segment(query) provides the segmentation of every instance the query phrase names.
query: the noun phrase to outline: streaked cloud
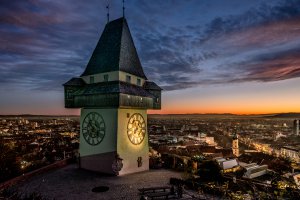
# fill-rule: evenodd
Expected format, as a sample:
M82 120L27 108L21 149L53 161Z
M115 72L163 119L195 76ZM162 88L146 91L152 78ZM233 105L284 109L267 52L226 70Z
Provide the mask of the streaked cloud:
M229 15L215 18L204 26L195 26L191 25L180 27L165 27L160 29L163 31L156 31L155 34L151 31L143 30L143 34L138 34L138 38L141 43L141 54L147 68L150 72L151 77L158 80L165 89L170 90L175 90L204 85L254 81L275 81L299 77L298 69L299 67L298 57L300 57L298 47L300 44L300 6L299 8L300 1L296 0L292 1L279 1L276 3L263 3L256 7L249 8L245 13L234 15ZM169 78L165 78L164 73ZM153 66L160 66L156 68Z
M253 83L278 82L299 77L300 55L300 0L275 0L271 1L257 0L250 1L232 0L228 1L216 0L199 1L195 0L184 1L170 0L159 1L134 0L126 2L126 16L142 63L148 78L155 81L167 91L179 92L204 86L225 85L233 85L241 83ZM10 95L3 95L0 100L0 110L9 105L10 99L14 96L18 99L19 92L46 95L50 92L62 98L63 89L62 84L72 77L80 75L83 71L106 23L106 0L73 1L69 0L52 1L40 0L24 0L20 1L1 1L0 12L0 91L4 94L9 91ZM111 6L110 18L115 19L121 16L122 10L122 2L117 0L110 0Z

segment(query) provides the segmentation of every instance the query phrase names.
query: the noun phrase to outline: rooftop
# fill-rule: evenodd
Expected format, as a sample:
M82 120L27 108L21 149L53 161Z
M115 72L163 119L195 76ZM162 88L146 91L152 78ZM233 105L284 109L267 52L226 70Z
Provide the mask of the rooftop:
M295 151L300 151L300 146L296 145L298 146L286 146L282 147L282 148Z
M85 70L81 76L85 76L100 73L115 71L121 71L125 72L147 79L145 75L138 56L131 34L127 23L126 19L122 17L107 23L90 59Z
M138 86L124 82L120 81L112 81L108 82L103 82L91 84L86 84L85 87L79 88L77 89L76 93L73 94L78 95L82 95L99 94L103 94L120 93L132 95L138 95L138 96L154 98L154 96L143 88L143 87Z

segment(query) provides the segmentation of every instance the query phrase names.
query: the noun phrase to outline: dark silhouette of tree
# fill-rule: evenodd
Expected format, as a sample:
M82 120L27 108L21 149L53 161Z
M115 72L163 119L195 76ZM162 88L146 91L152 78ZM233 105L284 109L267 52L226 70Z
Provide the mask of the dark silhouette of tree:
M16 162L16 152L10 148L2 142L0 142L0 182L6 181L7 180L19 174L19 167Z
M200 165L198 173L201 178L208 181L216 181L220 182L223 181L223 175L221 171L221 169L219 165L216 161L210 160L209 161L205 161Z

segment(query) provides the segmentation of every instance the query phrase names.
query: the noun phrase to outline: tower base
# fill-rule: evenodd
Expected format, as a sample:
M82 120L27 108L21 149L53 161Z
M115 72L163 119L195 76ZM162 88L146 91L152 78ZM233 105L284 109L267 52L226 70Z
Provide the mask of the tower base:
M150 170L149 169L149 158L147 157L138 157L136 161L136 166L132 166L132 162L131 164L127 161L122 159L117 152L107 152L109 153L105 153L80 157L80 168L100 173L108 174L113 175L122 175L139 172L146 171Z
M109 153L104 153L93 155L84 156L80 157L80 168L81 168L92 171L108 174L114 175L116 174L113 170L112 165L115 159L115 157L117 153L115 152L107 152Z
M145 109L124 109L118 108L104 109L96 108L92 109L86 108L81 109L81 127L79 151L80 155L80 167L89 170L101 173L118 175L122 175L149 170L149 152L147 128L147 113ZM134 118L135 121L144 119L144 138L141 140L134 140L137 144L131 141L131 139L128 134L128 124L134 120L130 121L131 117L137 115L141 118ZM90 140L89 133L94 128L100 125L92 125L97 123L101 125L103 131L99 131L99 135L103 134L102 140L99 144L94 144L99 140ZM92 117L97 116L99 117Z

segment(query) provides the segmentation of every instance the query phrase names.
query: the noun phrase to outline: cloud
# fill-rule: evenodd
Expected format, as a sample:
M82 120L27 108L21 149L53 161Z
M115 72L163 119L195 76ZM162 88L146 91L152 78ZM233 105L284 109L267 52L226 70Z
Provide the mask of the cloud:
M76 4L71 4L67 1L54 2L48 1L28 0L20 2L12 1L5 3L0 9L0 41L2 45L0 47L0 57L1 81L6 88L33 90L62 90L62 84L73 76L77 76L82 73L83 69L87 62L98 38L94 33L100 31L91 23L86 23L87 17L93 17L97 15L95 12L89 12L96 8L79 0ZM74 12L77 10L85 10L87 13Z
M300 15L300 7L298 6L300 2L299 0L283 0L276 4L272 4L262 3L259 7L250 9L246 12L242 14L238 15L231 15L224 17L218 17L213 20L208 24L206 26L204 33L203 40L209 40L207 39L218 37L222 35L238 31L243 31L251 28L263 26L272 23L284 20L291 20Z
M202 13L189 12L192 7L206 7L197 1L163 1L159 3L140 1L129 1L125 11L143 65L148 78L157 82L166 90L177 90L204 85L254 81L275 81L299 77L299 51L297 47L300 45L299 20L300 15L299 0L268 2L259 5L239 14L229 14L209 13L211 21L205 21ZM57 1L25 0L23 1L7 1L0 8L0 74L2 78L0 82L7 87L19 89L25 88L29 90L62 90L61 84L65 82L70 78L81 74L88 61L104 27L106 19L105 2L93 0L88 2L81 0L71 3L67 0ZM120 16L116 10L121 7L120 2L111 1L111 20ZM188 17L194 19L189 21Z
M261 81L265 82L282 80L299 77L300 75L300 49L299 47L291 49L281 52L277 52L261 55L254 59L257 62L253 62L246 65L248 73L245 79L249 81Z
M217 17L210 22L201 31L202 26L196 25L187 25L179 27L168 26L152 31L151 25L147 32L147 29L139 30L144 34L138 34L138 39L141 43L140 50L141 57L149 77L158 81L161 86L166 90L175 90L212 84L219 84L254 81L265 82L282 80L299 77L299 59L300 55L298 49L300 42L300 13L299 0L292 1L280 1L276 4L272 3L265 3L256 8L252 8L242 14Z

